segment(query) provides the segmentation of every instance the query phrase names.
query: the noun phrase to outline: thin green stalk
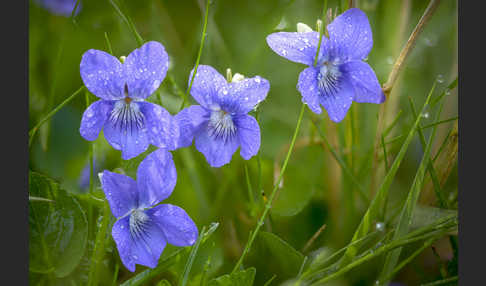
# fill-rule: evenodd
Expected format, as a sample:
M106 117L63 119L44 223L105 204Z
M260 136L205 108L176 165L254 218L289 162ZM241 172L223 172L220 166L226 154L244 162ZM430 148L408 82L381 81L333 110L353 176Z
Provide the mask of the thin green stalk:
M423 117L421 116L417 116L413 125L407 137L393 163L389 171L386 175L374 198L371 202L368 209L362 219L351 241L353 241L367 234L377 214L379 214L383 206L384 199L387 197L389 189L394 179L399 167L412 140L418 128L419 124ZM356 247L349 247L342 259L342 264L345 264L353 259L357 252ZM429 103L437 82L435 80L432 88L427 97L420 113L421 114L424 112Z
M436 281L429 283L423 284L420 286L436 286L448 284L453 282L457 282L458 280L458 276L455 276L441 280Z
M448 140L452 133L454 129L452 127L447 134L437 152L433 158L432 160L435 164L435 162L442 152L447 144Z
M392 239L395 240L404 235L408 232L417 202L424 183L425 173L430 165L430 155L437 128L434 127L425 148L423 156L410 190L401 212L399 221ZM389 280L384 279L393 271L401 253L401 248L398 248L387 254L383 268L378 280L380 284L378 285L388 285ZM423 144L425 145L425 138L419 127L418 129L419 137ZM442 105L437 113L436 117L439 118L442 110Z
M182 279L179 285L184 286L186 285L188 280L190 271L192 267L193 263L198 251L202 238L205 234L206 226L203 226L203 227L198 238L196 242L192 248L188 259L183 271L182 275Z
M269 286L271 283L277 276L275 273L267 282L265 282L264 286Z
M349 169L344 161L340 156L334 149L330 144L327 139L327 138L322 131L318 126L315 119L311 116L311 122L312 122L321 138L324 142L334 158L338 163L340 165L344 172L351 180L357 188L359 192L358 193L363 201L368 204L369 203L369 199L366 194L364 189L356 178Z
M433 162L430 158L429 160L428 167L428 171L431 177L432 181L434 185L434 190L438 199L439 199L439 203L442 208L446 208L447 206L447 202L443 196L442 197L442 192L433 163ZM423 127L418 130L419 136L420 141L423 149L425 150L426 148L426 144L425 137L422 131ZM410 97L409 99L411 108L413 116L417 116L417 112L414 104ZM436 116L437 120L439 118L442 111L444 105L444 101L442 101L438 112Z
M65 100L60 104L56 107L49 113L36 125L29 131L29 146L30 148L33 139L38 129L47 121L54 115L63 107L73 99L80 93L83 91L84 87L85 86L81 86L81 87Z
M80 0L77 0L73 9L71 13L70 18L72 21L75 26L77 24L74 17L75 17L75 13L79 4Z
M281 170L280 174L269 197L267 202L263 213L259 220L246 245L241 256L233 269L231 273L233 273L237 271L242 263L259 231L270 209L277 190L285 172L291 153L292 153L295 142L300 129L306 105L303 102L300 112L297 123L290 146L283 164Z
M121 11L120 7L116 4L114 0L109 0L110 4L114 7L115 10L119 15L125 22L128 26L130 30L135 38L139 46L143 45L144 41L136 29L135 25L133 23L130 18Z
M323 13L321 17L321 20L323 24L319 32L320 33L319 38L318 47L317 45L316 55L314 61L314 66L317 66L317 64L320 48L324 31L326 28L326 21L325 21L327 9L327 0L324 0Z
M45 198L32 196L29 196L29 201L33 201L46 202L54 202L53 200Z
M245 171L245 175L248 188L248 191L250 203L253 207L254 204L254 200L253 191L251 184L248 170L247 163L245 163L244 167Z
M458 116L453 117L448 119L438 121L421 127L421 129L425 129L439 125L445 123L457 120L458 118Z
M420 254L434 242L434 240L432 239L428 239L430 240L425 241L423 245L400 263L400 264L395 267L387 277L385 277L385 281L391 280L398 272L415 258Z
M112 285L115 286L118 284L116 283L118 278L119 266L118 261L115 265L115 270L113 276Z
M386 95L389 95L397 79L399 74L403 67L403 65L408 56L415 45L419 35L420 35L426 25L435 11L441 0L431 0L430 2L416 26L412 32L407 42L401 51L394 65L392 70L389 75L387 81L383 86L383 90Z
M387 155L386 146L384 141L384 137L382 133L381 140L381 142L383 150L384 159L385 163L385 167L387 173L389 170Z
M440 230L434 230L427 232L423 234L413 235L409 235L399 240L395 240L376 249L372 251L370 251L366 254L341 267L337 268L337 270L329 275L311 284L311 285L321 285L341 275L346 273L356 267L372 259L382 255L399 247L401 247L426 239L430 239L434 240L438 239L448 232L454 227L457 227L457 222L451 225L448 224Z
M186 92L182 102L181 105L178 110L182 110L188 98L195 76L196 75L202 53L204 42L206 36L206 32L208 19L208 15L210 0L206 0L206 5L204 21L203 29L201 39L200 45L197 57L195 66L189 86Z
M257 194L259 194L263 191L262 186L263 177L262 170L261 158L261 154L260 149L259 151L256 156L257 156L258 175L258 182L257 187L258 185ZM258 124L260 124L260 110L258 107L257 110L255 112L255 118ZM262 197L260 196L259 196L260 198Z
M104 36L107 44L108 51L112 56L113 54L113 52L111 43L108 37L108 36L107 32L104 32Z
M401 109L393 120L391 124L384 130L382 134L383 134L383 137L386 137L390 131L391 131L398 121L398 120L400 117L402 113L402 111Z
M105 243L108 226L110 218L110 210L109 206L108 201L105 200L103 208L103 217L98 232L96 236L94 248L90 266L87 285L89 286L94 285L98 285L98 275L105 251Z

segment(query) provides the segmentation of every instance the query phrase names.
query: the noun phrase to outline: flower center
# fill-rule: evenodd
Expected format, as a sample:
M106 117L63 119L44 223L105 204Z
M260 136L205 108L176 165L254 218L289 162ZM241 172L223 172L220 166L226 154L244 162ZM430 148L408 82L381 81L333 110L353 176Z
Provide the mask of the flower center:
M225 142L233 136L235 135L236 131L236 127L233 122L231 114L228 113L222 110L216 110L211 112L208 127L209 131L209 135L215 139L221 139L225 141Z
M142 210L138 209L134 209L130 215L129 219L129 223L130 233L132 237L137 238L141 237L143 233L147 230L147 223L148 223L150 219L148 215Z
M327 61L325 61L320 68L319 73L317 77L319 90L326 95L331 95L337 93L338 89L339 79L341 75L338 65L332 63Z
M145 119L143 114L140 110L139 105L134 102L130 97L125 97L124 99L118 100L115 104L110 116L109 120L112 121L114 126L122 131L123 131L125 135L128 131L132 135L132 132L143 128L144 126Z

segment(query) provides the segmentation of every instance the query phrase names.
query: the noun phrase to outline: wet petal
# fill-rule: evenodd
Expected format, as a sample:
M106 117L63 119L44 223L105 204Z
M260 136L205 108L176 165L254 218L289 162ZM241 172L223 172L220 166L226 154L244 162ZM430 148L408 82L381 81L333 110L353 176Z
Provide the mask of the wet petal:
M319 114L322 112L319 101L320 93L318 88L317 77L319 72L319 68L309 67L300 72L297 88L302 96L302 102L306 103L308 106L314 113Z
M233 155L237 149L239 145L239 139L235 136L231 137L227 140L220 139L216 139L210 136L207 129L205 129L197 135L195 139L195 143L196 149L204 155L208 163L213 167L220 167L230 162Z
M90 105L83 114L80 126L80 133L83 138L89 141L92 141L98 138L98 136L103 126L105 121L109 116L112 109L113 109L114 101L98 100Z
M169 204L161 204L149 210L150 212L150 216L155 223L159 226L168 242L169 243L176 246L189 246L194 244L198 236L198 231L197 227L193 221L183 209L177 206Z
M313 65L319 40L319 32L277 32L269 35L266 39L267 43L272 50L279 55L291 61L305 64L311 66ZM326 40L325 37L322 38L323 44ZM322 48L325 45L321 44Z
M178 148L186 147L191 145L194 137L203 127L208 122L210 113L200 105L192 105L182 110L174 116L174 119L177 123L179 127L179 137L177 147Z
M229 83L229 89L226 96L224 93L219 96L222 97L221 104L222 108L228 107L227 111L231 111L235 112L239 114L245 114L252 110L256 105L265 99L270 88L269 81L259 76L256 76L252 78L246 78L240 81ZM222 90L224 92L227 90Z
M137 170L137 182L139 193L139 207L148 207L154 205L170 196L176 184L177 178L176 170L171 153L164 149L159 149L146 156L144 160L140 164Z
M112 116L105 121L104 130L104 136L113 148L122 151L122 159L127 160L137 156L143 152L148 148L149 142L145 125L145 118L140 115L138 104L133 101L130 105L132 106L133 110L122 111L117 115ZM116 108L123 108L122 103L116 102L121 106L115 104L114 112Z
M119 174L104 170L100 178L102 188L106 198L109 202L110 208L114 216L118 218L124 215L137 206L138 198L138 193L136 181L131 178L125 175Z
M372 32L367 16L364 12L356 8L351 8L346 11L334 19L334 21L327 26L329 34L331 50L332 50L333 57L339 57L341 62L345 62L352 59L359 60L365 59L368 55L373 45Z
M89 91L98 97L107 100L112 100L122 98L124 95L124 91L125 77L121 62L113 56L103 51L91 49L83 54L80 65L80 72L82 80Z
M137 103L140 107L141 112L144 114L146 126L147 134L150 143L160 148L165 148L172 150L176 148L178 137L179 139L179 130L178 126L172 116L169 112L159 105L154 104L149 102L141 102Z
M354 96L354 89L350 82L345 78L340 81L339 90L336 94L322 94L319 98L321 103L326 110L328 114L330 119L335 122L340 122L346 115L352 103Z
M115 242L121 259L126 268L132 272L135 272L135 264L143 265L151 268L155 268L162 253L166 245L166 240L162 231L153 221L149 220L143 227L143 232L138 235L134 235L130 230L130 217L128 216L115 222L112 229L112 236Z
M124 63L124 67L126 71L128 91L130 97L146 98L152 94L158 88L165 77L168 67L168 56L162 44L154 41L151 41L146 43L128 55Z
M250 158L258 153L260 146L260 129L258 123L255 118L249 115L241 115L235 118L235 123L237 127L240 144L240 154L245 160L249 160Z
M190 93L195 100L202 106L206 108L210 108L214 106L219 106L218 97L219 92L223 89L227 89L227 84L226 79L213 68L213 67L205 65L199 65L192 85ZM188 80L188 87L189 87L192 77L194 70L192 70Z
M361 103L375 103L377 104L385 102L385 96L383 92L380 84L373 69L365 62L359 61L352 61L342 65L342 70L348 77L354 87L355 91L354 101Z

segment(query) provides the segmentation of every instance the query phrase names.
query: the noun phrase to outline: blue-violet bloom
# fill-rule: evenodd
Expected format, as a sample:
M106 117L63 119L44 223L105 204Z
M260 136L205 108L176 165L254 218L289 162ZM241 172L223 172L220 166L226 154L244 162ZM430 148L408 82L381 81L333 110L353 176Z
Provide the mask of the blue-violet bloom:
M176 115L175 120L179 123L180 134L178 147L186 147L192 144L194 137L196 149L204 155L209 164L213 167L220 167L230 162L234 152L240 147L240 155L246 160L257 154L260 146L260 129L257 120L248 114L259 103L265 99L270 87L269 81L259 76L244 78L240 75L234 77L230 83L211 66L199 65L190 92L193 97L200 105L194 105L184 109ZM188 81L192 78L193 70Z
M270 34L266 39L271 49L281 56L292 61L305 64L309 66L300 73L297 87L302 96L302 101L307 104L314 113L321 114L321 104L326 110L331 120L339 123L345 116L353 101L360 103L373 103L378 104L384 102L385 97L373 69L364 61L372 48L373 42L371 28L365 13L356 8L351 8L334 19L327 27L329 38L323 35L316 67L314 65L319 39L319 33L302 24L298 25L299 32L281 32Z
M39 4L44 8L48 10L53 14L67 17L71 16L73 10L76 4L77 0L36 0L35 2ZM80 12L81 8L81 0L79 0L80 2L77 7L76 10L75 15L76 15Z
M113 148L122 151L122 158L126 160L134 157L145 151L150 144L171 150L175 148L179 134L178 127L169 113L161 106L145 101L160 85L166 74L168 67L168 56L162 44L152 41L146 43L128 55L123 63L113 56L103 51L91 49L84 53L80 65L80 74L87 89L101 99L95 102L88 107L83 115L80 127L80 134L87 140L91 141L96 139L103 127L105 138Z
M100 176L101 185L110 206L111 212L117 219L112 228L112 236L116 244L121 260L128 270L135 272L135 264L145 265L151 268L155 267L167 243L177 246L188 246L194 244L198 236L198 229L192 220L182 208L169 204L157 204L171 195L176 182L177 175L171 153L164 149L158 149L148 155L140 164L137 170L136 181L127 176L105 170Z

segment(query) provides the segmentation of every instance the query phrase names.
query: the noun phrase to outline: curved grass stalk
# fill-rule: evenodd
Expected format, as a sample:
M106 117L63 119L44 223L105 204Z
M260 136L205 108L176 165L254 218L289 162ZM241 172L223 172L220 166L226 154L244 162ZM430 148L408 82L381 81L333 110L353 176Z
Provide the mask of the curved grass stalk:
M403 67L403 64L413 48L414 47L419 36L435 11L439 4L441 0L431 0L424 13L415 27L410 36L407 42L401 51L388 77L387 82L383 86L383 90L386 95L389 95Z
M84 87L84 85L83 85L76 91L70 96L50 112L37 124L29 131L29 148L38 129L54 115L63 107L83 91Z
M206 5L204 21L203 29L201 39L200 45L193 74L188 88L186 92L180 107L179 107L178 111L182 110L184 106L187 101L195 76L196 75L204 44L204 41L206 36L206 32L208 19L208 15L210 0L206 0Z
M268 199L263 213L260 218L254 231L252 231L251 235L243 251L243 252L231 273L233 273L237 271L241 265L250 248L260 229L263 224L266 217L272 205L275 196L286 169L291 153L292 153L295 142L300 129L300 125L301 125L306 105L303 102L300 112L296 127L293 136L288 152L284 162L278 179L274 185L274 187Z

